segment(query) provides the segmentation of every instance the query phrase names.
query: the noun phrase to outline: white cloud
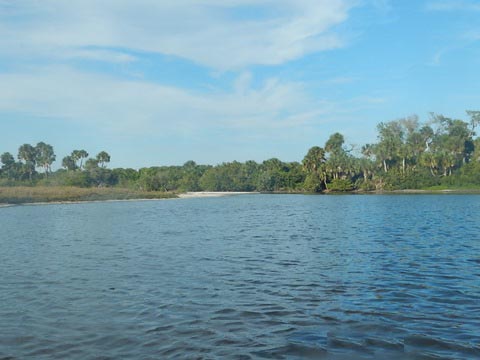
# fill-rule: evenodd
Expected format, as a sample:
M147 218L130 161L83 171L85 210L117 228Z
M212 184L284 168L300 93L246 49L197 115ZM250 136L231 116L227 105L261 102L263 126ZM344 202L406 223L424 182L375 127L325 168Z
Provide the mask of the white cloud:
M267 133L273 129L293 128L317 120L319 115L332 109L332 105L325 102L315 102L307 96L301 84L293 83L285 83L273 78L266 81L257 88L250 85L251 75L247 73L240 75L229 92L213 92L202 94L168 86L164 86L141 81L125 81L102 75L85 73L66 67L48 67L29 73L0 74L0 112L13 112L38 117L56 118L91 126L107 132L119 134L150 134L157 131L159 135L176 135L195 132L200 129L253 129Z
M222 70L237 69L254 64L280 64L313 52L337 48L343 45L343 40L334 30L335 26L345 21L349 11L354 5L353 0L191 0L164 1L140 0L134 2L122 0L44 0L40 2L32 0L16 1L0 0L0 52L4 54L23 54L29 56L53 56L72 53L89 58L113 59L113 61L129 61L128 56L118 59L122 49L167 54L184 58L209 67ZM103 49L117 49L115 57L108 56Z
M480 4L477 2L465 0L441 0L437 1L430 1L427 5L427 10L436 11L454 11L458 10L463 11L480 11Z
M137 57L131 55L123 52L106 50L98 49L75 49L71 50L67 50L59 55L67 59L80 59L96 61L104 62L117 63L130 63L136 61Z

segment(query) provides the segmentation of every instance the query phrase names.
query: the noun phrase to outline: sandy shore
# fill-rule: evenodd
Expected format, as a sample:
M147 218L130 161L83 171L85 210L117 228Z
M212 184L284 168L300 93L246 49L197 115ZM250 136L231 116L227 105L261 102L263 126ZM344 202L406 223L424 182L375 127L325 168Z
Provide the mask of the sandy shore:
M202 192L190 192L179 194L175 197L169 198L149 198L127 199L116 199L94 200L61 201L38 202L34 202L14 204L8 204L0 203L0 207L6 207L22 205L24 206L39 205L48 205L71 204L93 203L116 202L124 202L147 201L174 200L175 199L204 198L213 197L219 197L237 195L252 194L256 194L259 192L209 192L206 191Z
M190 198L196 198L215 197L219 197L235 195L256 194L258 193L256 192L213 192L203 191L201 192L189 192L181 194L178 194L178 197L183 199Z

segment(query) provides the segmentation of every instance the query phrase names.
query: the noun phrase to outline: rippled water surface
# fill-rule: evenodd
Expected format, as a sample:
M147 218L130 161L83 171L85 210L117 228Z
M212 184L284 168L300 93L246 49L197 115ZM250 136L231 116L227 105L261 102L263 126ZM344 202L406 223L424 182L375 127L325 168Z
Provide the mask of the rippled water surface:
M0 359L385 359L480 359L480 195L319 196L289 195L245 195L221 198L156 201L23 206L0 209Z

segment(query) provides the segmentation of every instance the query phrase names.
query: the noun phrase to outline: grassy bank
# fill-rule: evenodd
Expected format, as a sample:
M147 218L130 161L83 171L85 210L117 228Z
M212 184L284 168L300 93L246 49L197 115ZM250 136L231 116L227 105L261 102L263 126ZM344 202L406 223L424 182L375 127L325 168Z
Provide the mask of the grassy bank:
M139 191L122 188L85 188L61 186L43 187L45 186L25 187L0 187L0 203L9 204L18 204L48 202L68 202L91 201L119 200L142 199L155 199L176 198L177 196L173 193L153 191Z

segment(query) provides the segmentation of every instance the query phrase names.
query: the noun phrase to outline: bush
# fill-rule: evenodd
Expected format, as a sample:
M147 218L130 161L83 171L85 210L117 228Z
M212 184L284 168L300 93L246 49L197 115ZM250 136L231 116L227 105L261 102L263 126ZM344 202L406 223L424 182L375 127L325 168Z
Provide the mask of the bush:
M315 173L310 173L312 174L307 175L303 186L305 191L310 192L321 192L322 190L322 182L319 176Z
M377 189L377 187L374 181L369 179L366 179L360 178L358 179L357 179L354 185L355 188L364 191L373 191Z
M330 183L328 184L328 188L330 191L341 192L345 192L354 190L354 186L352 182L348 179L335 179Z

